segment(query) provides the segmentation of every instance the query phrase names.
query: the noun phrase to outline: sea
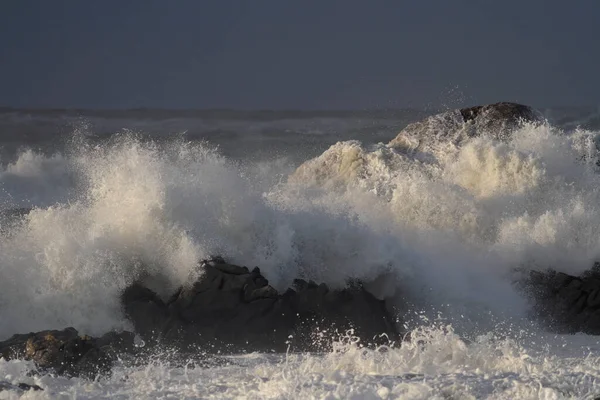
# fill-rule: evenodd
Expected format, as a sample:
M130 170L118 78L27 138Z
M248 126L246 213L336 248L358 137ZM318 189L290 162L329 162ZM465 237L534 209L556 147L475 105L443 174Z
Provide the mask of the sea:
M68 110L0 109L0 341L16 333L73 327L94 337L112 330L133 329L121 310L119 294L140 276L154 276L167 291L185 283L198 260L218 254L237 265L258 266L273 286L283 291L298 277L342 288L350 278L372 283L368 290L394 307L398 327L412 338L400 347L364 348L349 333L331 338L332 352L310 353L214 355L214 362L185 364L159 352L141 365L120 360L109 375L90 380L36 372L30 360L0 360L0 382L38 384L44 391L1 390L0 399L591 399L600 397L600 341L594 335L553 333L534 317L530 300L517 284L523 271L548 268L576 275L588 270L600 257L600 111L598 107L541 109L547 122L521 125L508 140L498 141L485 131L457 144L441 140L428 148L426 158L400 152L387 145L406 125L441 110L284 111L184 110ZM22 217L14 218L15 209L33 209Z

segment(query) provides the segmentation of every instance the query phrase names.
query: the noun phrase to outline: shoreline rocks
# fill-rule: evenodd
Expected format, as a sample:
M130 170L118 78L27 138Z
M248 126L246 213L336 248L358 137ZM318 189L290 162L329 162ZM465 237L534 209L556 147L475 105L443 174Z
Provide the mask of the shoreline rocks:
M139 283L134 283L123 292L121 299L125 315L134 326L136 332L110 332L98 338L82 335L73 328L18 334L0 343L0 357L8 360L18 358L34 361L38 369L66 376L80 376L90 378L108 373L120 355L132 355L138 358L156 349L174 350L173 354L196 359L210 355L255 352L321 352L331 350L332 340L360 338L360 345L370 346L399 344L400 335L384 301L376 298L364 289L360 282L353 282L343 289L331 290L324 284L295 280L293 287L280 294L258 270L229 264L219 256L199 263L200 278L191 284L180 288L165 302L153 291ZM140 341L144 344L136 347L136 341Z
M49 330L25 334L16 334L7 340L0 343L0 357L8 360L18 358L33 361L39 369L50 371L64 376L81 376L92 378L99 374L104 374L109 372L118 355L125 352L133 352L133 343L134 335L130 332L115 333L111 332L97 338L81 335L74 328L70 327L62 330Z
M401 335L384 301L377 299L363 288L360 282L350 283L345 289L331 290L325 284L296 280L293 287L281 294L271 286L258 268L251 269L230 264L218 256L197 265L203 274L193 284L180 288L165 302L154 292L138 283L129 286L122 294L122 304L127 317L135 327L135 332L110 332L97 338L82 335L73 328L14 335L0 344L0 357L8 360L17 358L33 361L39 370L70 377L77 376L92 379L99 375L106 375L120 358L130 356L134 362L141 362L155 350L173 350L173 358L199 361L210 360L210 356L252 352L325 352L331 350L332 339L348 340L346 332L353 328L352 338L360 338L360 344L370 347L381 345L401 345ZM525 278L515 283L533 300L535 317L546 324L549 330L558 333L582 333L600 335L600 263L579 277L551 270L525 272ZM10 390L17 388L7 384L5 389Z
M330 290L326 285L296 280L293 287L281 294L271 286L258 268L251 269L226 263L221 257L201 262L202 277L192 285L179 289L167 302L163 302L155 293L136 283L124 292L122 299L126 315L134 325L136 331L149 343L168 343L184 349L196 348L204 351L225 353L244 352L326 351L329 341L320 344L313 335L320 329L327 330L327 338L334 336L336 329L342 336L349 328L366 345L376 345L398 340L399 335L383 301L377 299L358 284L341 290ZM377 336L382 334L388 335L385 339Z

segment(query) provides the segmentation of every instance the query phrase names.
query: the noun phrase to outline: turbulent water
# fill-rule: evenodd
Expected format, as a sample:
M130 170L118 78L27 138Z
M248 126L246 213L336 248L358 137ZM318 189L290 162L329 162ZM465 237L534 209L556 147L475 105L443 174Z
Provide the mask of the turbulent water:
M530 304L513 283L519 279L518 270L551 268L573 274L582 273L600 258L600 180L597 149L599 132L595 110L549 110L547 123L523 125L506 141L493 140L487 131L458 144L439 140L417 155L385 145L409 122L421 118L423 113L185 113L175 116L148 110L77 116L67 112L29 112L6 110L0 116L0 138L3 142L0 199L2 210L34 207L24 219L4 217L0 242L0 341L15 333L71 326L87 334L98 335L114 329L131 329L120 310L119 292L143 276L165 292L185 282L197 260L219 253L238 265L257 266L275 287L285 290L297 276L340 287L351 277L373 282L368 290L398 307L398 316L414 340L397 349L364 350L349 337L335 338L335 351L327 354L254 354L220 358L205 367L173 365L161 353L145 366L118 365L111 376L93 381L29 374L33 366L27 360L0 361L0 381L36 383L46 390L24 394L28 398L287 398L528 399L592 398L600 393L600 346L595 336L551 334L532 320ZM19 392L6 391L0 397L19 397Z

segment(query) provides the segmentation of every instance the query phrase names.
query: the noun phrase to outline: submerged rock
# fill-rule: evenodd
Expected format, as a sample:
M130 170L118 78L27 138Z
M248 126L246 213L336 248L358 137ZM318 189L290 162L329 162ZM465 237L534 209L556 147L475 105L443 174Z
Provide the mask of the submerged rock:
M201 277L189 287L182 288L165 303L153 292L139 284L132 285L124 293L122 299L126 314L133 323L136 331L149 343L160 343L185 349L198 348L210 353L223 352L284 352L289 348L293 351L326 351L331 338L335 338L337 332L343 335L348 329L354 329L354 336L360 337L363 344L375 344L397 340L398 334L383 301L377 299L358 285L339 290L331 290L325 285L297 280L294 287L281 294L271 286L257 267L251 271L247 268L228 264L220 257L200 263Z
M544 120L541 114L528 106L506 102L502 102L488 105L459 109L431 116L423 120L410 124L404 129L389 143L390 147L405 151L430 151L429 147L433 145L441 145L448 143L459 145L467 139L485 134L490 135L493 139L505 140L524 122L540 123Z
M73 328L67 328L63 330L51 330L34 333L14 335L6 341L0 342L0 357L8 360L18 358L34 361L38 368L54 372L62 375L91 377L108 372L112 366L113 362L118 354L133 349L133 334L129 332L115 333L109 333L99 338L94 338L80 334Z
M579 276L574 276L554 271L531 271L525 283L525 288L535 303L535 310L538 317L554 331L561 333L583 333L595 335L600 335L600 264L596 263L593 269Z

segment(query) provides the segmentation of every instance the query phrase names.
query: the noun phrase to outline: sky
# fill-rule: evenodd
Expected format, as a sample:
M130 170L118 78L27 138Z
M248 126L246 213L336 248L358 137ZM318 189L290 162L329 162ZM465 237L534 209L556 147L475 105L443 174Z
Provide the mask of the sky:
M137 108L350 109L458 106L513 100L538 107L600 105L600 0L502 0L394 0L316 0L104 0L100 1L66 0L4 0L0 2L0 106L65 108Z

